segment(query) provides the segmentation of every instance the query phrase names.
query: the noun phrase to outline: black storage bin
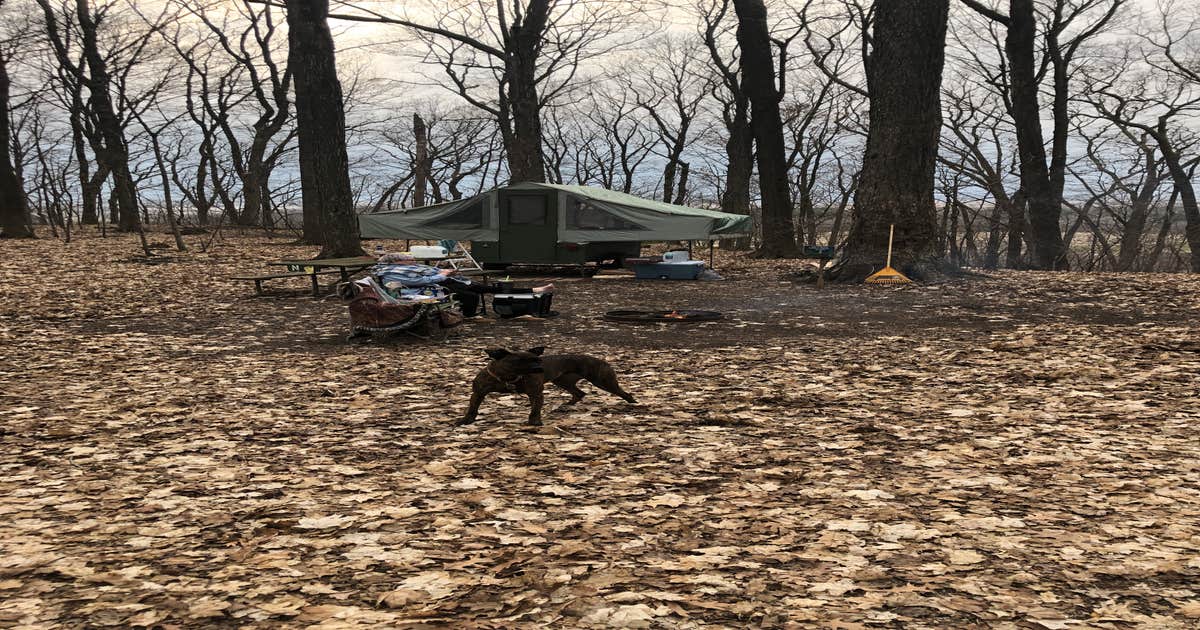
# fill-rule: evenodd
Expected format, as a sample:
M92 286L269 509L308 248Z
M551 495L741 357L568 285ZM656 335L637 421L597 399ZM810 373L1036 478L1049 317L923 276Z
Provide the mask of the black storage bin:
M531 315L539 317L546 317L551 315L550 306L552 298L552 294L541 294L525 293L523 294L494 294L492 304L492 309L499 317L515 317L525 315Z

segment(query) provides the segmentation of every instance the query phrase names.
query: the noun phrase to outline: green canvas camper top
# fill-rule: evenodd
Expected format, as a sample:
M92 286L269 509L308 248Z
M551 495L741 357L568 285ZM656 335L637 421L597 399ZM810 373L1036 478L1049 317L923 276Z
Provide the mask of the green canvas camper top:
M751 217L658 202L598 187L525 182L498 188L469 198L417 208L359 215L361 237L425 240L447 239L477 242L504 240L512 228L519 225L539 226L540 233L561 243L626 242L677 240L705 240L749 235L752 228ZM545 200L539 204L528 203L538 199Z

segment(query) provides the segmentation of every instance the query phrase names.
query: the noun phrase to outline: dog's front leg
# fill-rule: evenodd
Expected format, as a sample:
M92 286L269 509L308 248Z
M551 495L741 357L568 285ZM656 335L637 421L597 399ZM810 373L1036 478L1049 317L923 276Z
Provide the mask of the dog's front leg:
M477 389L473 391L472 395L470 399L469 406L464 416L454 424L457 426L473 423L476 419L479 407L486 395L485 391Z
M531 404L531 410L527 424L539 427L542 423L541 418L541 411L543 406L544 398L543 393L539 387L536 391L529 391L527 394Z

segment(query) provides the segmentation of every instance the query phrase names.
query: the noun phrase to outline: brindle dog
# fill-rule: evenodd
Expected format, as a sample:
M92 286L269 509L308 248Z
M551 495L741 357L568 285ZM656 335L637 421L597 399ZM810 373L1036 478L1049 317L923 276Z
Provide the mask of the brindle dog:
M522 393L528 397L532 406L528 421L529 425L541 425L541 412L543 405L543 389L546 382L551 382L573 394L569 406L581 401L585 394L575 385L581 380L586 380L601 389L614 394L631 403L636 403L635 399L621 388L613 369L605 360L585 355L572 354L543 356L544 347L536 347L525 351L513 351L502 348L490 348L485 351L493 360L474 378L472 394L467 412L455 425L470 424L476 420L479 407L486 395L493 392Z

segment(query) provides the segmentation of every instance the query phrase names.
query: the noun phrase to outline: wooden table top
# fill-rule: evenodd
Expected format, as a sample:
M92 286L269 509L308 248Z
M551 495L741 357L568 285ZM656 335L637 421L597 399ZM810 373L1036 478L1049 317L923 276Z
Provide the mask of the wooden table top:
M366 256L356 257L299 260L286 260L266 263L269 265L280 266L323 267L361 267L375 265L378 261L374 257Z

